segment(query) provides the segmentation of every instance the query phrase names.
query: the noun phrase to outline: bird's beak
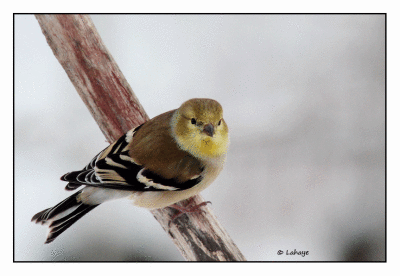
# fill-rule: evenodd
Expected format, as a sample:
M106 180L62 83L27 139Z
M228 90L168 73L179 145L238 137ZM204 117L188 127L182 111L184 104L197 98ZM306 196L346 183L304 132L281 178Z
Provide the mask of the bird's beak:
M213 137L214 133L214 127L211 123L206 125L205 125L203 129L203 133L204 131L208 136Z

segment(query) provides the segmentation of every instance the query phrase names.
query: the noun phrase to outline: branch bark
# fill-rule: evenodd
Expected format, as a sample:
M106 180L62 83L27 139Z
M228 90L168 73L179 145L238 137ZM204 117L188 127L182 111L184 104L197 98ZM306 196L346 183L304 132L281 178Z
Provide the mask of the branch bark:
M149 118L111 55L102 41L89 15L35 15L37 19L49 45L102 131L109 142L113 142L130 129L144 122ZM150 211L176 245L185 259L191 261L245 261L244 257L214 215L208 206L201 207L205 211L181 216L168 225L175 212L172 208L159 209ZM183 206L198 204L205 200L198 195L179 203Z

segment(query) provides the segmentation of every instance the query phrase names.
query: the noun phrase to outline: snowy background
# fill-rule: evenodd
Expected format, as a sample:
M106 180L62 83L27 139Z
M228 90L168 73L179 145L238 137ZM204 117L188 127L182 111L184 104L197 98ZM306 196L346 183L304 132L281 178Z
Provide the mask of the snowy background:
M230 128L231 145L225 169L214 183L201 194L213 203L211 207L247 259L253 261L314 261L385 260L385 15L91 15L97 30L150 117L178 107L183 101L195 97L215 98L223 105L225 118ZM33 15L15 15L15 183L14 190L15 261L183 261L182 256L149 212L122 200L103 204L74 225L49 245L44 245L46 229L29 221L36 212L54 205L69 195L59 177L65 173L82 167L108 144L49 47ZM307 257L278 255L278 250L289 251L310 251Z

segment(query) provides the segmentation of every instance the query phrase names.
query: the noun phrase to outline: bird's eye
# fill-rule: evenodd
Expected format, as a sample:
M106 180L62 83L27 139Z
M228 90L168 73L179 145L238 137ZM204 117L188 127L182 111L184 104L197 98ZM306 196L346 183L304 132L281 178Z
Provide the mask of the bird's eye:
M219 119L218 126L222 125L221 124L222 118L220 121Z
M194 118L192 118L191 121L192 124L196 124L196 119Z

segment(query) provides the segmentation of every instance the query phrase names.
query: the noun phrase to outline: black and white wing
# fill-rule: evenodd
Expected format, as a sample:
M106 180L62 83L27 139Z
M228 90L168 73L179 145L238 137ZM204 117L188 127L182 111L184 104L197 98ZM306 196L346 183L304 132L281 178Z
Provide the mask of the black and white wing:
M82 170L68 173L62 176L61 180L70 182L65 187L66 190L72 190L76 189L82 185L103 188L133 191L176 191L189 189L203 180L200 174L193 177L184 183L179 182L175 179L167 179L152 172L136 162L128 153L128 145L131 141L135 133L140 129L142 125L129 131L115 142L94 157L90 163Z

